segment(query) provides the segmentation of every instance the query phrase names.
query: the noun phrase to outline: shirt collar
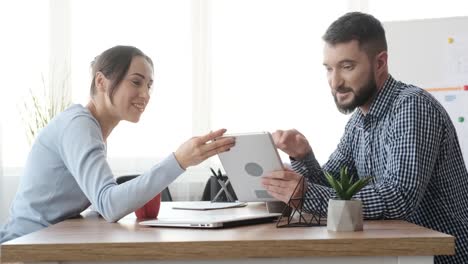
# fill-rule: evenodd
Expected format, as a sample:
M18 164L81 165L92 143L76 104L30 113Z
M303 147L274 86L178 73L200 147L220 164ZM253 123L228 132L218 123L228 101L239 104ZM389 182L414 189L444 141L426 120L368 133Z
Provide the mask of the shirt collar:
M374 117L378 118L387 111L391 104L391 103L398 93L398 90L394 88L396 87L398 82L390 75L389 75L382 88L378 93L371 105L367 114L366 113L365 117L360 109L358 111L359 119L362 119L368 116L370 117Z

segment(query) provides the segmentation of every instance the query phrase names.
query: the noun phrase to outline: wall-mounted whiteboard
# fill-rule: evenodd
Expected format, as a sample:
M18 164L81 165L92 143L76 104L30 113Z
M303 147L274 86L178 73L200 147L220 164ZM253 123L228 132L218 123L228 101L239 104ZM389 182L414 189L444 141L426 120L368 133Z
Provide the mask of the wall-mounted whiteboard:
M384 22L388 44L389 62L389 71L395 79L426 89L438 99L448 112L455 126L464 157L465 163L468 167L468 17L455 17L451 18L444 18L404 21Z

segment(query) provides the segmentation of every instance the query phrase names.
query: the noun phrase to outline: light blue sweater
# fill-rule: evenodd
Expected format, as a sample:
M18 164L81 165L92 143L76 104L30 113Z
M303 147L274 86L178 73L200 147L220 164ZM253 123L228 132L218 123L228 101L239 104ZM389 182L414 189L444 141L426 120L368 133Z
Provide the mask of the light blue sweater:
M17 193L10 208L10 217L8 221L0 230L0 243L4 242L41 229L64 220L78 215L92 204L95 209L109 222L114 222L142 206L160 192L181 174L184 170L180 167L173 153L141 176L117 186L113 173L106 160L106 146L103 139L100 125L87 109L81 105L73 105L53 119L38 135L29 154L22 176Z

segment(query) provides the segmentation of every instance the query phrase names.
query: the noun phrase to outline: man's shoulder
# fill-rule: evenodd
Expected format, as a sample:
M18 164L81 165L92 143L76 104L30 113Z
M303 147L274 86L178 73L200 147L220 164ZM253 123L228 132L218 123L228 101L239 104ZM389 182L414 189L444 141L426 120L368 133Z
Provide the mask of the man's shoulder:
M423 89L417 86L411 84L407 84L402 82L398 82L397 87L398 91L399 89L399 93L396 98L396 102L400 102L408 99L409 98L416 98L422 96L429 95L429 93Z
M438 101L427 91L421 88L411 84L407 84L400 82L398 88L400 91L394 102L394 107L398 107L402 104L414 103L427 106L433 107L438 110L442 107Z
M427 91L421 88L414 85L402 83L400 81L398 88L400 91L398 95L394 101L392 106L393 112L403 113L405 115L409 115L421 113L426 113L426 115L430 115L429 112L434 115L438 116L443 120L447 121L450 119L446 111L439 101L431 94ZM413 110L411 111L399 111L403 109L408 110Z

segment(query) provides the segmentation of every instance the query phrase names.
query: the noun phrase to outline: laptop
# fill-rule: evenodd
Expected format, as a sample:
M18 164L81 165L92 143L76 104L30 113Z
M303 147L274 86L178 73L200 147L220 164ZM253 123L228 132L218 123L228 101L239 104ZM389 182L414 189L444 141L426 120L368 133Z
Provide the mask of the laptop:
M193 218L189 217L183 218L160 218L152 220L143 221L139 223L140 225L156 227L171 227L194 228L222 228L256 224L272 222L278 219L281 215L281 213L263 213L265 214L245 215L240 214L238 215L199 215Z

